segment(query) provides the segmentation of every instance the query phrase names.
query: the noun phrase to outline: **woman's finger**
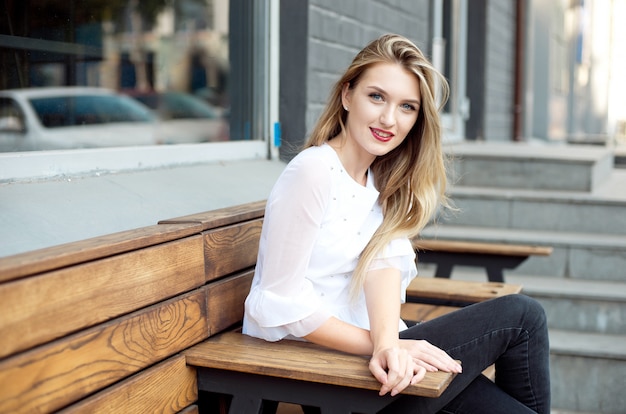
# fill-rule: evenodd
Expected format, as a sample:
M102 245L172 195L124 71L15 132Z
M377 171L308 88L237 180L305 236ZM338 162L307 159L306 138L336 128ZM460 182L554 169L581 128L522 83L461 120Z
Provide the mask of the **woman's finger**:
M441 371L460 373L462 370L460 364L450 357L446 352L424 340L414 341L411 340L407 345L409 347L409 351L418 365L422 366L429 371L443 370Z
M414 375L411 381L411 385L414 385L418 383L424 378L426 373L426 369L424 367L416 365L415 368Z
M372 374L383 386L387 384L388 380L386 366L380 359L376 357L372 357L369 363L369 369Z
M398 356L398 360L399 364L395 383L391 390L391 395L394 396L398 394L404 390L408 386L409 386L415 374L416 367L411 356L405 351L401 351Z

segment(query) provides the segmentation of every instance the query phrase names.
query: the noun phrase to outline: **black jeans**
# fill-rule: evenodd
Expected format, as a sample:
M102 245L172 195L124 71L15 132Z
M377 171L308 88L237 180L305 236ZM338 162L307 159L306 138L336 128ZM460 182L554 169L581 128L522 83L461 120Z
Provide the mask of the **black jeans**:
M446 351L454 358L462 361L463 373L458 374L440 398L428 398L403 396L382 412L395 414L404 413L489 414L550 413L549 343L545 313L540 304L527 296L518 294L498 298L469 306L427 322L416 325L400 333L402 339L424 339ZM494 362L496 367L495 383L484 377L481 372Z

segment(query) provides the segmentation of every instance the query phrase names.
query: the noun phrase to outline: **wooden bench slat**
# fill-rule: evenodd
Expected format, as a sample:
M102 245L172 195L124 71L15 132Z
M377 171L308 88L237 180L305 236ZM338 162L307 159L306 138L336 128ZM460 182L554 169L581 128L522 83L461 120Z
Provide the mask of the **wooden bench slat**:
M197 406L191 406L198 398L197 378L195 369L186 365L184 356L177 355L157 365L103 390L96 394L58 412L62 414L89 413L140 413L157 412L165 414L173 414L182 410L187 414L197 412Z
M249 270L238 275L210 284L206 286L207 300L207 323L209 331L209 335L213 335L226 329L242 321L244 313L244 303L251 286L254 270Z
M206 296L205 287L193 292L164 302L51 343L0 361L0 412L48 412L61 408L102 388L164 359L208 337L206 322Z
M75 331L135 310L202 285L205 280L202 236L198 235L55 271L41 275L0 285L0 316L0 357L41 344Z
M159 221L159 224L192 223L201 224L203 230L207 230L219 227L226 226L244 221L260 218L264 216L266 201L264 200L225 208L169 219Z
M0 260L0 282L4 282L57 269L123 253L182 238L195 234L199 234L202 230L202 226L197 223L179 223L166 225L155 225L137 229L115 233L80 241L60 245L6 257Z
M208 231L203 233L205 248L206 274L206 280L208 281L255 265L263 220L261 219L256 219L250 221L213 230Z
M532 245L524 245L497 243L475 242L451 240L429 239L425 239L413 238L412 243L415 250L427 250L466 253L481 254L494 254L518 256L529 256L533 255L546 256L551 255L553 251L553 247Z
M183 352L189 365L200 367L213 368L315 382L372 390L380 390L380 385L369 371L367 358L336 351L307 342L284 340L276 342L269 342L235 332L225 332L190 348ZM433 397L439 396L455 375L451 373L435 372L429 374L419 383L406 389L404 393L414 395Z
M459 309L458 307L439 305L435 305L419 303L404 303L401 307L401 318L405 321L414 323L418 323L431 320Z
M424 298L471 303L483 301L492 298L512 294L520 293L523 286L514 284L494 282L480 282L453 280L441 278L416 277L410 284L407 289L407 301L415 301L411 298Z

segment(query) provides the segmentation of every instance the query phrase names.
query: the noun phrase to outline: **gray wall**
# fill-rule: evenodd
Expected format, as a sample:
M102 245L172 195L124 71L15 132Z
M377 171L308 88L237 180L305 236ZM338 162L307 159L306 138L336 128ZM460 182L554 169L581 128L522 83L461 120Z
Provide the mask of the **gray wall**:
M360 49L372 40L385 33L395 33L403 35L414 41L425 53L429 54L429 0L298 0L281 0L281 104L280 119L283 129L283 146L281 150L281 159L289 159L297 152L320 115L332 86ZM305 119L301 119L304 107ZM290 61L283 64L283 58ZM307 73L302 73L304 67Z
M484 138L489 141L511 141L513 134L514 93L515 81L514 77L515 71L515 41L516 7L514 0L489 0L487 4L486 16L487 20L486 43L484 47L486 56L485 73L485 107ZM472 71L468 66L468 81L471 81Z

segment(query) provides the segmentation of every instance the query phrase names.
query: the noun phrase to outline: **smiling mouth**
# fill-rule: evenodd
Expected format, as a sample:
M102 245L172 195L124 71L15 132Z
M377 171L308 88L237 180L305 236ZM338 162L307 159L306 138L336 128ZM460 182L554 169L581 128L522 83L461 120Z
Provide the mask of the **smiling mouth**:
M387 142L391 140L394 136L392 133L386 132L386 131L374 128L370 128L371 131L373 136L378 140L383 142Z

